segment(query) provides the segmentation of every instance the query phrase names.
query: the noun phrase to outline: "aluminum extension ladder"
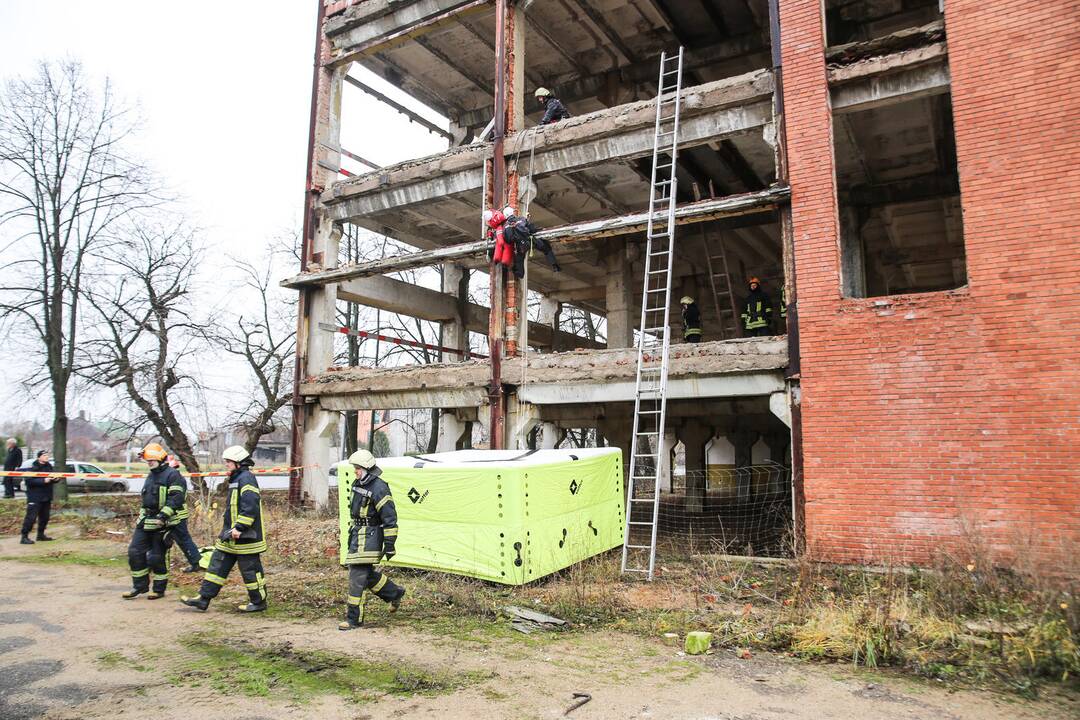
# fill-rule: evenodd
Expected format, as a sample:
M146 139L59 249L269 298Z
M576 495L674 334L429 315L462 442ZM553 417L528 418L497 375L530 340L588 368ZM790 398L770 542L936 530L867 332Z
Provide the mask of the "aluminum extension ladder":
M675 215L677 188L677 151L682 83L683 50L680 46L678 55L672 56L663 53L660 60L645 262L641 319L637 343L637 367L634 418L626 509L626 520L621 568L624 573L641 573L651 582L654 573L660 493L659 485L665 423L671 328L670 315L672 272L675 256Z
M707 265L720 337L723 341L729 338L726 328L726 314L730 312L731 320L731 337L739 337L739 315L737 309L737 302L731 280L731 276L723 236L718 238L717 248L718 254L714 256L708 245L703 228L702 235L706 251Z

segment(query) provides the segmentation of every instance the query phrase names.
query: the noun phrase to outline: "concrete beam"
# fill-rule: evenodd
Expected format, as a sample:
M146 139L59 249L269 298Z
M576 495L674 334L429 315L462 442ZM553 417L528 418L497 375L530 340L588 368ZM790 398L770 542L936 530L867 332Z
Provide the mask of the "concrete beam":
M688 399L708 397L738 397L768 395L782 390L784 386L783 371L776 370L747 374L693 378L669 378L667 396L669 400ZM631 380L616 382L586 383L540 383L532 382L518 389L519 400L539 405L555 405L612 402L632 402L635 394L635 381Z
M324 408L355 409L370 401L372 407L392 407L376 404L397 397L395 407L465 407L480 404L491 376L488 362L468 361L456 363L430 364L388 368L339 368L307 379L301 386L301 395L310 398L317 397ZM680 383L671 398L693 400L704 397L740 397L750 395L769 395L783 390L782 369L787 365L787 342L781 337L672 345L669 354L669 380ZM525 401L558 404L629 402L633 400L636 352L634 348L556 353L503 359L503 379L511 385L524 375L529 381L518 387L519 396ZM379 395L379 400L363 399L370 395ZM349 400L331 400L348 395ZM714 378L729 378L722 382Z
M306 273L282 280L280 285L290 288L339 282L350 279L391 273L439 264L443 262L483 256L490 244L486 241L476 241L337 268ZM743 215L774 207L790 198L790 189L785 186L774 186L766 190L676 206L676 223L680 225ZM634 213L613 218L564 225L542 230L538 235L555 245L577 243L604 237L641 232L646 227L648 213ZM369 218L363 226L386 235L386 227ZM411 243L410 238L395 232L391 236Z
M829 71L831 104L834 112L854 112L949 92L951 81L950 74L943 47L934 46L907 51L883 58L876 58Z
M527 131L508 135L505 145L506 156L532 156L534 175L573 171L652 154L655 105L650 99L572 118L537 132ZM478 143L371 172L334 185L320 197L330 218L339 221L425 201L435 197L480 190L483 162L493 152L490 143ZM772 74L767 71L759 71L684 90L680 143L687 147L764 127L771 119Z
M343 300L433 322L453 322L457 316L458 300L453 295L383 276L348 279L337 286L337 297ZM530 342L540 347L551 347L554 342L562 347L601 348L601 344L583 337L560 331L555 331L550 327L537 322L530 322L529 331ZM464 325L469 332L486 333L488 328L489 308L472 303L464 303Z
M370 0L352 7L340 16L329 19L325 25L325 32L332 45L330 65L340 66L424 35L445 24L453 22L464 13L486 10L491 0L408 0L404 2L389 0Z
M548 80L545 84L565 103L573 103L595 97L613 84L623 87L646 84L654 87L657 79L657 59L653 57L629 65L598 73L591 69L579 70ZM711 44L688 48L684 56L684 73L711 67L726 60L760 52L760 67L767 67L769 60L768 53L762 51L762 38L755 34L745 34L728 38ZM492 117L494 110L492 104L482 108L467 111L460 116L459 123L470 126L482 126Z

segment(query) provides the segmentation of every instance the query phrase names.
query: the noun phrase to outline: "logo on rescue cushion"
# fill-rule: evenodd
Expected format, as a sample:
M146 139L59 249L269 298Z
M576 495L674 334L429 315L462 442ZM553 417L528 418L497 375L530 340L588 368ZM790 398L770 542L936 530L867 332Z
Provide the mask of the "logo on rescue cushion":
M429 493L429 491L425 490L422 495L415 487L411 487L407 494L408 498L415 504L421 503L425 500Z

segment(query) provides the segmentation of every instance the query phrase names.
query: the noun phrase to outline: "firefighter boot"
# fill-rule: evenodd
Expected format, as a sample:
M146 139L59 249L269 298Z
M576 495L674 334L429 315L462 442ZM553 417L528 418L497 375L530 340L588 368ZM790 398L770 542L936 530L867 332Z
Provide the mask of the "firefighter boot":
M348 604L346 620L338 625L339 630L346 631L362 627L363 623L361 617L361 606L358 604Z
M148 592L148 588L140 588L136 587L122 594L122 599L133 599L139 595L144 594Z
M390 614L391 613L397 612L400 606L401 602L405 595L406 591L404 587L401 587L399 593L394 599L390 601L389 610Z
M241 604L237 606L237 610L244 613L251 613L262 612L266 610L268 606L265 600L258 603L253 603Z
M187 606L195 608L200 611L205 612L210 604L210 598L201 595L193 597L183 596L181 598L181 602Z

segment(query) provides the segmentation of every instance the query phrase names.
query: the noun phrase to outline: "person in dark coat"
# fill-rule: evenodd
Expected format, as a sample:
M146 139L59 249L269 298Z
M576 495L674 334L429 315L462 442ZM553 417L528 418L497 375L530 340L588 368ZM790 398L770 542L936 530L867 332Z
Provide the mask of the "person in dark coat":
M772 320L773 308L772 300L762 288L760 280L756 277L751 277L748 286L749 292L743 303L742 317L744 334L748 337L758 337L771 335L770 325Z
M8 438L6 445L7 451L4 464L4 470L8 472L17 471L22 464L23 460L23 455L15 438ZM18 479L14 477L5 476L3 481L4 489L4 498L14 498Z
M571 117L570 113L559 99L553 96L550 90L540 87L535 92L535 96L537 100L545 109L545 113L540 121L540 125L545 125L552 124Z
M200 572L201 552L191 536L186 516L178 520L172 528L172 537L188 561L189 566L182 571L185 573ZM180 462L175 455L169 455L167 459L167 465L179 472Z
M517 216L515 209L511 206L506 206L503 211L505 240L513 244L513 273L518 278L523 278L525 273L525 259L534 248L544 254L555 273L561 271L550 242L536 235L540 230L526 217Z
M36 540L41 541L50 541L54 539L46 536L45 532L50 516L54 484L63 479L58 477L26 477L27 510L21 530L21 544L34 544L34 541L29 539L29 533L37 522L37 533ZM52 473L54 469L50 461L50 453L46 450L40 450L32 464L29 473Z
M267 550L267 544L258 482L250 469L255 463L244 446L231 446L222 453L228 472L228 497L223 518L223 528L216 543L198 595L181 597L181 603L205 612L212 599L217 596L234 566L238 565L250 602L238 606L239 612L250 613L261 612L267 610L267 589L260 555Z
M700 343L702 336L702 327L700 311L693 297L689 296L683 296L680 301L682 308L682 314L684 330L684 341L688 343Z

